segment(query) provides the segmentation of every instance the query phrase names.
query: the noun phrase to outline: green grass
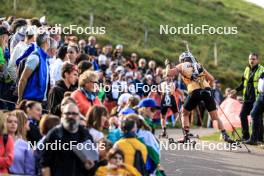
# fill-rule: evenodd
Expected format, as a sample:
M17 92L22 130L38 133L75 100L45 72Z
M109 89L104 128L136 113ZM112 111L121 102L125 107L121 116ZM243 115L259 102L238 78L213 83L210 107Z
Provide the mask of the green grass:
M201 138L201 140L212 141L222 141L222 138L220 136L220 132L217 132L211 135L205 136L203 136ZM239 138L234 131L232 134L232 132L228 132L228 134L232 139L239 140ZM242 136L241 128L238 128L236 129L238 133L240 136L241 138Z
M89 26L89 13L94 13L94 26L106 26L106 34L98 36L99 43L104 44L110 42L113 44L123 43L125 47L125 54L135 51L149 59L155 59L161 64L165 57L170 59L176 61L180 53L186 49L181 40L187 40L190 44L191 49L200 62L218 79L222 80L225 86L234 86L238 84L244 68L247 63L247 59L249 52L254 51L258 52L262 58L264 53L263 49L264 41L264 10L256 6L241 0L230 1L230 0L167 0L124 0L120 1L114 0L106 0L102 1L94 0L74 0L70 1L58 0L19 0L17 6L17 12L13 11L13 0L1 1L0 12L1 16L14 15L21 17L40 17L46 14L48 21L54 24L59 23L64 25L77 24L83 26ZM239 33L235 35L159 35L159 24L167 24L171 26L184 26L189 23L198 26L205 24L213 26L237 26ZM213 57L213 46L216 41L218 45L219 67L214 66ZM144 31L146 27L148 30L148 41L144 44ZM88 36L81 36L86 38Z

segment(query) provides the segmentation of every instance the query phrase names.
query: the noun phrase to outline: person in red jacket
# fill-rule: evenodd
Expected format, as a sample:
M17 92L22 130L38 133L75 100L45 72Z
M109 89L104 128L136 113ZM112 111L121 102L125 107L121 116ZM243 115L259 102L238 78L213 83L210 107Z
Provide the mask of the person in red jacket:
M93 71L88 70L86 71L80 75L79 80L79 88L72 93L71 96L76 102L80 110L81 114L85 116L90 108L94 105L101 105L101 103L96 94L97 91L99 86L98 83L98 77L97 73Z
M0 112L0 175L5 173L6 175L8 172L8 168L12 165L14 157L14 146L13 139L10 135L4 134L5 114L2 112Z

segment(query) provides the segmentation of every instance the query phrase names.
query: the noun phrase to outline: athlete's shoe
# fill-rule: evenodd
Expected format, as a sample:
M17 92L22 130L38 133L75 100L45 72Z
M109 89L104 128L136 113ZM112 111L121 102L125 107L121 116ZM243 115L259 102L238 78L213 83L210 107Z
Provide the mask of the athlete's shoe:
M222 137L225 142L233 144L237 144L237 141L235 141L232 139L230 137L226 132L222 132Z

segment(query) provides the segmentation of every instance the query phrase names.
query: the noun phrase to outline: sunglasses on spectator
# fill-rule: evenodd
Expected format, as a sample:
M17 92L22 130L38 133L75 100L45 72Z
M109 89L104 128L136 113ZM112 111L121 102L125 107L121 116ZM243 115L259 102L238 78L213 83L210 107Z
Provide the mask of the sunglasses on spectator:
M76 116L80 114L76 112L64 112L66 113L62 113L67 116L73 115L71 116Z

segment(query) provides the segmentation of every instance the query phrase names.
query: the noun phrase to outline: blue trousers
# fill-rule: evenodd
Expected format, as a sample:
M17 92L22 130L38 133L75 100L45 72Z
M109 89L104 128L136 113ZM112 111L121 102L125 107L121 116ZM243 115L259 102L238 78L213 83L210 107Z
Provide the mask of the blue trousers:
M258 97L254 104L253 108L250 114L252 119L252 131L251 140L254 141L263 141L263 115L262 117L264 110L264 93L260 93Z

